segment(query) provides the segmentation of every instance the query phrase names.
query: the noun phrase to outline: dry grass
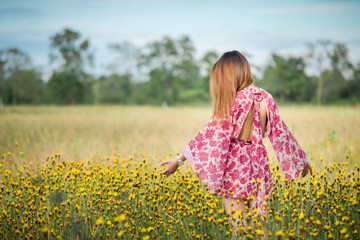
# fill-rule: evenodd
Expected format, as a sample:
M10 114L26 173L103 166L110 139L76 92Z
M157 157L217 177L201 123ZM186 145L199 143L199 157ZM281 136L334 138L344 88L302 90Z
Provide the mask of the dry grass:
M159 107L139 106L74 106L62 107L44 106L38 107L18 106L16 107L6 107L4 111L0 113L0 154L6 154L10 152L17 154L23 152L22 160L27 161L40 162L44 160L46 156L60 153L63 160L76 161L93 157L95 153L101 157L105 157L114 151L127 158L135 151L146 154L152 161L159 162L173 153L180 150L204 125L211 114L211 107L178 107L163 109ZM280 113L288 126L316 168L325 164L348 161L350 165L360 162L360 107L346 107L284 106L280 106ZM272 161L275 156L270 143L267 139L265 143ZM324 164L319 161L320 157L324 158Z

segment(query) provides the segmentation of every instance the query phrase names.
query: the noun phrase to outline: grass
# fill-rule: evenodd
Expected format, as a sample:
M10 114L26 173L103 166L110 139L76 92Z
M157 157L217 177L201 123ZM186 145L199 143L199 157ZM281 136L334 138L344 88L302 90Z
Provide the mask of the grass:
M211 113L210 107L179 107L163 109L158 107L103 106L37 107L20 106L6 108L0 115L0 218L0 239L227 239L232 239L233 229L219 195L210 195L205 186L192 171L188 163L170 177L159 174L159 163L183 147L207 121ZM248 214L245 220L248 227L240 226L239 234L245 239L263 239L267 231L269 239L359 239L360 201L359 149L360 107L282 106L280 110L283 119L307 154L315 173L312 177L300 178L292 182L285 181L277 165L276 157L267 139L265 143L269 152L275 189L266 206L267 222L259 218L256 210L247 209ZM236 212L241 218L242 212Z
M186 145L189 141L204 125L211 114L211 107L172 107L165 109L159 107L139 106L69 106L63 107L47 106L37 107L19 106L17 107L6 107L4 112L0 112L0 153L22 151L27 161L40 162L44 160L46 155L61 153L63 158L67 160L77 160L89 158L95 153L104 157L115 151L127 157L135 151L152 155L155 162L164 157L179 150ZM285 122L316 168L321 167L320 157L326 163L340 163L346 160L351 166L360 160L360 138L358 134L360 130L360 107L351 107L329 106L324 107L306 106L280 106L280 112ZM265 144L272 162L277 162L276 158L269 141L265 139Z

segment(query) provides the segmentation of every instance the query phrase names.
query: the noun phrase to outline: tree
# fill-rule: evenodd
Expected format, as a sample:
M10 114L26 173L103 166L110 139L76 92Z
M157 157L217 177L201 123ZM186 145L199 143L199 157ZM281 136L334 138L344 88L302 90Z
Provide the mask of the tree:
M307 43L308 51L306 58L307 63L317 71L318 78L317 93L317 105L321 105L322 102L327 100L331 95L331 98L336 98L340 96L340 92L343 91L345 84L344 72L350 71L352 65L348 58L348 49L344 44L340 43L335 43L331 41L327 40L321 40L314 43ZM335 96L330 94L334 94L335 92ZM323 85L326 84L326 87ZM339 89L343 90L338 91Z
M1 63L2 71L4 72L5 78L8 78L16 74L22 70L25 69L29 69L32 67L31 63L31 59L28 54L20 49L16 48L9 48L5 49L2 49L0 52Z
M53 73L52 77L50 79L47 84L47 89L48 97L50 101L56 104L73 104L81 102L83 98L83 87L82 82L79 81L77 74L73 71L64 71L57 73L58 72Z
M347 93L346 97L354 103L359 103L360 99L360 63L359 63L352 67L352 72L350 80L347 86Z
M14 75L7 80L8 86L11 90L11 96L13 104L38 104L41 102L43 93L43 87L44 83L41 79L41 73L33 69L32 69L30 70L22 70L18 73Z
M323 89L323 78L322 74L324 71L326 67L326 61L328 58L330 50L329 51L330 43L332 43L328 40L321 40L315 43L308 43L307 46L308 50L308 54L306 55L306 59L308 63L312 64L315 69L316 69L318 73L317 98L317 105L321 105L322 93Z
M306 101L307 91L307 87L309 83L309 78L305 74L305 63L301 57L295 57L291 56L287 58L274 53L273 52L271 61L266 67L264 72L263 79L259 83L260 86L266 88L270 92L276 97L280 98L281 103L286 101L284 100L297 101Z
M82 40L80 33L67 28L62 30L62 31L51 36L51 47L57 51L53 52L50 52L49 56L50 64L56 62L60 63L59 71L55 71L52 76L47 85L47 88L49 92L49 98L52 102L60 104L72 104L82 102L86 93L86 89L92 89L92 84L88 83L88 81L84 83L85 79L90 79L84 68L87 63L91 67L93 64L93 56L89 49L90 45L89 40Z
M96 103L95 101L96 95L95 97L94 86L96 85L97 79L93 76L89 74L86 74L84 79L81 82L82 86L82 90L83 96L81 102L87 104L92 104Z
M50 64L56 62L60 62L61 70L66 71L73 71L76 73L80 73L84 72L84 67L86 63L93 67L93 54L89 51L90 44L88 39L80 40L81 35L80 33L67 28L62 30L62 32L56 33L50 37L51 41L51 47L57 51L49 53Z
M96 86L99 88L99 102L102 103L123 103L121 104L129 103L131 100L132 86L131 79L131 75L129 74L125 75L121 75L113 74L109 76L98 79L100 80L96 83L100 86Z
M210 74L214 64L218 60L219 56L217 52L215 51L208 51L201 57L200 61L200 65L201 77L198 85L196 89L195 90L191 89L190 89L186 92L190 92L193 95L200 97L203 101L207 101L206 102L210 100Z
M6 59L5 61L2 57L1 50L0 53L0 111L4 110L3 109L4 104L5 86L5 67Z
M134 77L139 82L143 77L139 72L137 68L140 51L133 43L126 41L118 43L113 43L108 45L109 50L117 56L107 67L111 74L107 77L104 76L100 78L94 86L93 90L95 97L95 103L120 103L124 104L127 103L132 102L133 81Z
M144 94L150 98L154 98L157 103L172 104L181 100L179 95L180 95L181 90L193 87L199 79L199 67L193 56L195 49L189 37L183 36L176 40L166 37L165 37L160 40L149 43L141 53L138 60L138 65L140 70L146 72L149 77L148 82L150 83L142 84L141 88L136 90L136 95L140 94Z
M25 99L31 100L31 102L37 102L36 97L32 96L32 92L36 93L41 92L42 85L39 73L32 67L31 63L31 59L27 53L17 48L8 48L0 50L0 106L3 102L8 103L16 104L20 94L21 101L23 104Z
M137 68L140 51L134 44L128 41L122 41L124 42L117 43L113 43L108 45L109 50L116 55L116 57L114 61L109 64L108 64L107 68L110 72L111 74L116 73L120 75L123 75L130 74L134 76L138 77L138 70Z

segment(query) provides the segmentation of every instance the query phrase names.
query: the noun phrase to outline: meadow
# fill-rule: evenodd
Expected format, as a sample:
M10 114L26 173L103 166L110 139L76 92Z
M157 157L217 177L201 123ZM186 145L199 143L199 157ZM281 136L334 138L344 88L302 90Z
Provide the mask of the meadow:
M211 106L174 107L166 108L144 106L26 106L6 107L0 114L0 203L0 239L205 239L233 239L233 231L219 196L209 194L204 186L196 177L187 163L169 178L160 174L159 163L175 155L203 126L211 115ZM238 234L247 239L263 239L267 231L270 239L358 239L360 228L356 223L360 222L359 201L360 123L360 107L332 106L319 107L306 105L302 106L279 106L280 112L285 122L305 151L313 168L314 175L288 182L284 180L270 142L264 140L269 153L271 169L276 188L267 205L268 217L267 222L259 219L255 210L246 219L247 227L242 226Z

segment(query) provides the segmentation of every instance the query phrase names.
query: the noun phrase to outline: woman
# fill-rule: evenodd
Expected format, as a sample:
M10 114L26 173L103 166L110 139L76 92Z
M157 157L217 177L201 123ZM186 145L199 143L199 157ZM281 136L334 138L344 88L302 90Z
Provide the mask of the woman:
M281 118L277 107L271 95L264 90L253 85L249 63L243 55L237 51L226 52L215 64L210 75L210 86L213 108L213 115L204 127L195 136L176 158L164 161L160 165L168 164L161 174L170 175L176 171L179 166L187 159L200 180L204 182L211 193L221 195L227 213L231 215L232 201L235 211L241 210L245 213L245 199L252 199L252 205L258 209L259 215L265 215L264 206L274 187L270 173L267 153L261 138L269 137L286 178L289 182L300 175L301 171L303 177L307 175L308 171L312 172L305 154ZM233 224L236 230L238 221L234 220Z

